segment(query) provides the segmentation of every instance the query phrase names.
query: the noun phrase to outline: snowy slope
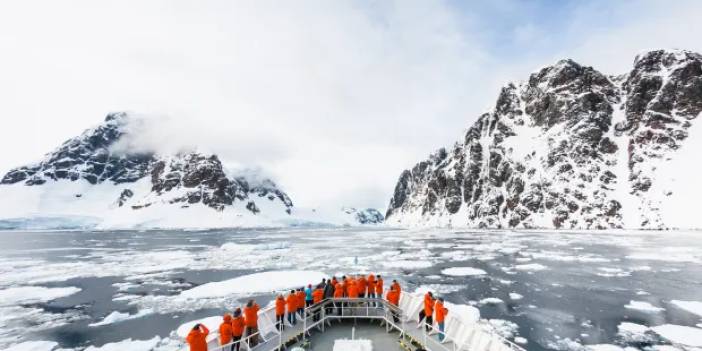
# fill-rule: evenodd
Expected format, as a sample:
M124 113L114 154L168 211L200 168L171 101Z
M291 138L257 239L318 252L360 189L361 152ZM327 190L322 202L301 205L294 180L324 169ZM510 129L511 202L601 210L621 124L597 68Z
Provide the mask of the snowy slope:
M449 149L441 149L400 176L386 214L386 222L392 225L459 226L497 228L562 228L585 229L621 228L701 228L702 222L692 211L701 187L695 185L697 165L694 154L702 140L702 131L694 124L702 109L702 56L693 52L657 50L636 56L633 71L621 76L607 76L590 67L583 66L571 60L563 60L532 74L526 82L511 83L501 89L495 108L481 116L461 140Z
M66 142L39 162L12 170L0 180L0 229L76 229L97 228L101 229L122 228L192 228L277 226L309 224L356 225L382 222L382 217L371 220L366 211L350 214L340 210L338 215L323 217L311 211L294 208L292 201L274 182L251 171L236 172L225 169L216 155L193 152L165 155L147 152L129 152L121 141L140 130L142 120L125 113L114 113L107 116L103 123Z

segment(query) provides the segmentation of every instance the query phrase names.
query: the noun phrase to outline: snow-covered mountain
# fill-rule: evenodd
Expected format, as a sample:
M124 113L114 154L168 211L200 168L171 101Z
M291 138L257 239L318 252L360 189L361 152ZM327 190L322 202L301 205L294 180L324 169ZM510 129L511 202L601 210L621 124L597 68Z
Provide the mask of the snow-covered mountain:
M272 226L308 223L350 225L374 223L363 216L354 216L350 222L344 212L335 218L324 218L311 212L294 208L291 198L271 180L251 172L232 173L223 166L217 155L194 152L183 152L171 155L125 149L123 141L140 128L142 120L123 112L109 114L103 123L66 142L39 162L9 171L0 181L0 227L18 227L39 228L45 225L52 228L84 226L108 228L141 227L237 227Z
M680 50L657 50L637 55L631 72L618 76L609 76L570 60L563 60L530 75L528 81L508 84L501 89L494 108L480 117L453 148L442 148L400 175L386 214L386 223L393 225L445 225L496 228L566 228L589 229L616 228L702 228L702 217L696 214L695 204L702 198L702 188L697 180L700 173L698 150L702 150L702 128L697 121L702 109L702 55Z

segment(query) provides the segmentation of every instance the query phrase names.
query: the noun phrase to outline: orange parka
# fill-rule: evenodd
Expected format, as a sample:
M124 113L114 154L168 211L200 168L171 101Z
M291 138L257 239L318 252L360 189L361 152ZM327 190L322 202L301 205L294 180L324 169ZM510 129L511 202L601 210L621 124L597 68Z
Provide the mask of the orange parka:
M258 304L254 303L253 306L248 306L244 307L243 311L245 318L245 325L248 327L257 327L258 314L257 316L257 314L260 308Z
M219 325L219 337L220 345L224 345L229 344L232 340L232 319L229 314L225 314L223 318L223 322Z
M342 285L340 284L342 283L336 283L334 293L334 298L342 298L344 293L344 290Z
M207 343L206 338L209 333L209 331L204 325L200 325L200 329L191 330L186 339L186 340L190 347L190 351L207 351Z
M297 310L298 306L298 299L294 293L290 293L286 299L286 308L288 313L293 313Z
M348 289L348 297L351 298L357 298L359 297L359 293L358 284L356 283L350 283Z
M443 323L445 319L445 317L448 313L448 309L444 307L443 303L442 302L437 300L434 308L435 312L435 319L437 323Z
M312 294L313 296L313 303L316 303L314 304L321 302L324 296L324 291L325 290L318 288L314 290Z
M367 280L368 286L368 293L375 293L375 287L376 281L375 277L372 273L368 276Z
M427 292L424 296L424 312L426 317L430 317L433 316L434 300Z
M281 316L285 314L285 299L281 296L279 296L276 300L275 302L276 316Z
M386 298L392 305L399 306L399 292L395 290L391 290L387 293Z
M378 279L377 279L375 287L375 292L379 297L383 297L379 295L381 295L383 291L384 286L383 288L384 283L382 278Z
M241 337L243 334L245 324L244 317L240 315L241 316L235 317L233 318L231 323L232 329L232 335L235 337Z

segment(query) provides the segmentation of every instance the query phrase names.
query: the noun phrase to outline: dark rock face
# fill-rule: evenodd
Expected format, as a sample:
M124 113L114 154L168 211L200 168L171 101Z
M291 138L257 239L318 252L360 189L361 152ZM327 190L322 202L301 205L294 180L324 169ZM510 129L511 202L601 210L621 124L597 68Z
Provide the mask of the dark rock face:
M384 217L377 209L371 208L362 209L358 209L351 207L345 207L341 210L346 213L353 216L356 222L355 224L360 224L364 225L369 224L380 224L384 222Z
M18 168L10 171L0 180L0 184L12 184L23 181L27 185L42 185L48 180L55 180L64 179L73 181L83 179L93 184L105 181L111 181L115 183L126 183L133 182L145 176L148 172L150 163L154 160L153 154L133 154L127 155L110 151L111 147L125 134L124 128L130 118L124 113L112 113L107 116L104 123L96 128L86 131L79 137L68 140L55 151L47 155L43 161L37 164Z
M391 224L422 225L457 225L482 228L535 227L596 229L625 227L621 194L635 195L634 210L648 215L634 221L634 227L658 228L666 226L657 218L651 220L650 213L656 213L656 204L645 194L654 183L655 159L664 159L680 147L688 135L687 131L702 109L702 56L686 51L653 51L637 58L630 73L618 78L606 76L590 67L582 66L570 60L562 60L533 74L523 84L510 83L501 90L494 109L480 117L450 152L441 149L400 176L386 214L386 221Z
M117 142L128 133L127 124L136 122L126 113L114 113L107 116L103 124L95 128L86 131L80 136L67 141L38 164L18 168L10 171L1 179L0 184L13 184L22 182L25 186L39 186L56 181L77 181L81 179L92 184L107 182L115 184L132 184L143 179L150 179L152 196L140 195L145 199L136 199L134 187L124 189L118 198L116 203L119 208L132 201L138 201L130 208L137 209L149 207L155 202L166 202L172 204L180 204L182 208L192 204L200 203L220 211L239 202L246 203L245 208L255 214L261 211L256 202L261 201L281 202L287 214L291 213L293 204L289 197L270 180L250 180L244 176L228 178L217 156L189 153L167 156L150 153L139 153L135 154L115 151Z

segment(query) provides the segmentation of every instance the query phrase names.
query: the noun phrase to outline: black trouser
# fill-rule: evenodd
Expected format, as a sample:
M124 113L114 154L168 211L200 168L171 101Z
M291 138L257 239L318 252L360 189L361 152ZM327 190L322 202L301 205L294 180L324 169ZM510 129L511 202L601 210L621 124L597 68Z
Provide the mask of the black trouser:
M276 315L277 327L279 330L283 330L284 328L284 314L280 315Z
M240 351L241 341L242 336L241 335L239 336L234 336L232 340L233 343L231 347L231 351Z
M312 305L313 304L313 300L306 300L305 302L305 306L308 307Z
M426 325L426 329L427 331L431 331L433 324L433 320L432 315L427 315L425 321Z
M259 332L257 327L248 327L248 325L245 329L245 333L246 337L253 335L255 335L248 339L249 346L252 347L258 344L259 336L259 335L255 333Z

